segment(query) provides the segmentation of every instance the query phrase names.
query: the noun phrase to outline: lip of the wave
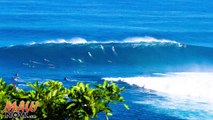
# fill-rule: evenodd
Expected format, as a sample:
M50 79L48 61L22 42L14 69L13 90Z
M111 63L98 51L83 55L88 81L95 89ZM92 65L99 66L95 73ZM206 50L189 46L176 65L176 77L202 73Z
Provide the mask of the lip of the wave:
M181 43L172 40L162 39L158 39L151 37L145 36L147 37L133 37L127 38L121 41L117 40L101 41L97 41L93 40L91 41L87 41L86 39L78 37L77 38L73 38L68 40L62 39L53 40L49 40L42 42L34 42L28 43L28 45L43 44L100 44L117 43L151 43L149 44L154 43L166 43L175 44L179 44Z
M152 37L147 36L143 37L129 37L125 39L121 40L109 40L105 41L87 40L85 39L80 37L76 37L69 39L61 39L49 40L41 42L34 42L36 41L29 42L25 44L17 44L6 46L1 46L0 48L9 48L19 46L30 46L37 45L54 44L70 44L74 45L83 44L141 44L141 43L147 46L152 45L166 45L164 44L171 45L176 45L180 47L182 47L184 44L181 43L173 40L163 39L159 39Z

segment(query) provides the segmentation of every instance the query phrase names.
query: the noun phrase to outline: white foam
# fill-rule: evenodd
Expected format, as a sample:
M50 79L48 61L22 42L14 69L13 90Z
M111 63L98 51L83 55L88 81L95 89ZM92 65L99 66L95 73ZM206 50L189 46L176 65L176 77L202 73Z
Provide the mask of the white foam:
M209 73L189 72L186 72L182 73L169 73L165 75L157 77L147 77L141 76L137 77L121 78L122 77L116 78L103 78L103 79L115 81L119 81L120 80L127 83L131 85L136 85L140 87L143 87L147 89L155 90L155 91L169 94L173 95L184 96L201 99L205 99L208 100L213 101L213 93L212 95L213 87L213 73Z
M152 111L156 112L160 111L164 113L164 114L168 114L170 116L174 116L182 119L193 120L212 120L213 116L213 103L209 103L205 101L199 101L201 100L196 101L189 99L185 98L183 99L179 97L165 98L164 96L164 99L159 98L145 99L141 99L137 101L132 101L137 104L142 104L148 106L152 106ZM185 112L186 111L188 112Z
M93 40L91 41L87 41L86 39L79 37L68 39L67 40L65 39L48 40L42 43L46 44L50 43L59 44L65 43L72 44L81 44L100 43L104 44L111 43L142 43L140 42L147 43L168 43L181 45L181 44L177 42L172 40L162 39L157 39L152 37L146 36L144 37L133 37L127 38L123 40L117 40L101 41L97 41ZM33 45L37 43L36 42L33 42L29 43L29 45ZM101 49L104 50L104 48L105 47L101 46Z
M38 43L34 41L31 42L26 44L29 45L34 45Z
M14 78L14 81L21 82L26 82L24 80L18 77L19 78Z
M135 37L124 39L124 42L131 43L136 43L143 42L150 43L154 42L167 43L172 43L177 44L178 42L172 40L162 39L157 39L152 37L146 36L144 37Z
M68 80L67 81L74 82L78 81L76 80L66 79Z
M30 60L30 63L39 64L43 64L41 63L36 61Z
M28 66L30 65L27 63L22 63L23 65Z
M45 41L44 43L60 43L58 44L63 43L77 44L82 44L87 43L87 40L86 40L82 38L71 38L73 39L66 40L64 39L52 40Z

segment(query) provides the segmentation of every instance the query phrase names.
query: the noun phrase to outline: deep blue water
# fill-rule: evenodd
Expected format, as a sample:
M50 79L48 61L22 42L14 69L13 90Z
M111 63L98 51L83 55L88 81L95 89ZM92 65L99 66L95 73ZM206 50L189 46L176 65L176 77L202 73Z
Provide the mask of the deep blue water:
M59 39L57 38L69 39L73 37L81 37L90 40L107 40L116 39L121 40L127 37L144 36L151 36L157 38L162 38L175 40L184 43L209 46L213 46L212 42L213 12L213 2L210 0L169 0L156 0L152 1L144 0L136 0L133 2L130 0L119 0L115 1L111 0L104 1L100 0L96 0L88 2L87 0L70 1L70 0L51 1L43 0L18 0L14 1L8 0L1 0L0 3L0 45L17 44L21 44L33 41L42 41L52 39Z
M94 84L103 82L103 78L109 79L113 78L121 80L115 82L120 86L125 86L127 90L123 93L127 103L131 109L126 111L121 105L113 106L113 115L110 119L114 120L121 119L127 120L131 119L138 120L168 120L191 119L213 119L213 106L211 100L202 101L203 97L213 98L211 94L207 95L213 86L212 78L213 70L213 2L210 0L155 0L151 1L147 0L137 0L133 1L129 0L95 0L91 1L83 0L74 1L68 0L54 0L50 1L44 0L0 0L0 76L10 83L16 83L19 88L29 89L24 82L32 82L39 80L40 83L50 79L62 81L66 87L76 84L79 81ZM166 79L179 79L184 82L176 85L184 86L190 83L189 89L183 90L180 87L175 90L182 95L187 95L187 98L174 95L172 89L173 83ZM153 80L157 77L167 80L161 82L166 84L166 86L157 85L149 86L149 82L142 85L140 83L148 80ZM200 84L202 87L197 90L206 92L205 94L199 91L195 94L189 90ZM20 79L15 81L12 78L15 73L19 73ZM203 80L206 82L193 82L192 79L197 80ZM63 77L68 77L70 80L64 82ZM159 90L165 89L169 91L165 93ZM194 100L193 96L198 97L199 100ZM136 82L133 81L138 79L142 81ZM132 78L132 82L127 80Z

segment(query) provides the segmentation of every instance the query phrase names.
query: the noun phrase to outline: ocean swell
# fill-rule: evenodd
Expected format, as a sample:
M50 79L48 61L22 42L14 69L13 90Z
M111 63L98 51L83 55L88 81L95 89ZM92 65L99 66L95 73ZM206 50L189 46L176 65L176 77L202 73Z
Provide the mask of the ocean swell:
M82 38L74 38L70 40L52 40L40 43L33 42L32 44L15 46L5 47L0 48L0 54L1 58L0 65L6 68L12 66L12 68L26 68L41 69L43 68L48 69L52 69L59 68L64 69L76 67L97 66L97 65L101 68L106 67L110 69L111 66L122 67L132 67L132 72L151 72L182 71L182 70L186 71L197 66L196 69L202 68L201 71L205 68L212 69L213 61L213 48L201 47L189 45L182 44L174 41L162 39L157 39L150 37L135 37L133 38L128 38L121 41L108 41L102 42L92 41L88 41Z

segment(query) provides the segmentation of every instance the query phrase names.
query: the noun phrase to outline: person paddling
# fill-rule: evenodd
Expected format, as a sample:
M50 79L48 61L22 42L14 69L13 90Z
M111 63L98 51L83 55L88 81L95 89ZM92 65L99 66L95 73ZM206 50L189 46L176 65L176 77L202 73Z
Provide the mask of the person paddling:
M68 81L69 80L68 77L64 77L64 80Z
M17 72L13 77L14 81L16 79L19 79L19 74Z

